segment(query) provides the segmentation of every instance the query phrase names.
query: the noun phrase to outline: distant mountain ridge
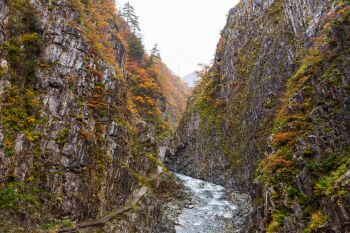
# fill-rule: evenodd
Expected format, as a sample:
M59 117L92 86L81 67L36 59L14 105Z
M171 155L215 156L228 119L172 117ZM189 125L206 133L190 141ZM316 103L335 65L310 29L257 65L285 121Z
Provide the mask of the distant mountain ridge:
M195 73L197 72L193 72L187 75L182 78L183 81L188 84L188 86L192 88L195 87L196 83L200 80L200 77Z

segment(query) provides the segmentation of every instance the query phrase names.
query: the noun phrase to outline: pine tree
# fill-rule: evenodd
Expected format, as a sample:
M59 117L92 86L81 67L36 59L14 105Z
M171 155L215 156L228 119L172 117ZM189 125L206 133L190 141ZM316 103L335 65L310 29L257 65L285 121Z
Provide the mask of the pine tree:
M155 58L161 59L160 54L160 50L158 49L158 45L157 42L151 50L150 49L150 54L149 67L152 67L155 63Z
M143 58L144 54L144 47L142 43L141 39L134 34L131 34L128 39L129 54L132 58L136 60L140 60Z
M133 6L128 2L123 6L122 11L122 15L126 20L128 24L130 20L131 20L131 18L135 16L135 11Z
M157 42L151 50L150 53L151 53L151 57L161 58L160 57L160 50L158 49L158 45Z
M132 30L134 34L139 31L142 31L140 30L139 21L139 17L136 15L134 7L128 2L123 6L122 11L122 15L126 20L129 26Z
M139 24L139 17L135 15L135 17L131 19L129 26L130 26L133 31L134 35L136 32L140 32L141 30Z

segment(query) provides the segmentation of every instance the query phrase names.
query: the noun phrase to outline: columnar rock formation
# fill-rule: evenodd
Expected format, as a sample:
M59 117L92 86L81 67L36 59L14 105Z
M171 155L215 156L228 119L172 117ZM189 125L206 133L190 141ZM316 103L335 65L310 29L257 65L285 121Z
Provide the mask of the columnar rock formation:
M166 224L170 221L163 214L165 198L155 196L169 195L168 191L161 188L168 183L163 180L165 174L157 175L157 142L160 142L160 129L165 132L168 119L173 110L167 106L182 108L169 102L165 92L147 97L148 103L154 104L151 114L159 114L150 119L143 113L141 105L135 101L137 95L142 101L142 93L138 88L141 82L133 73L141 71L146 73L141 77L162 91L160 84L157 80L159 74L173 82L178 82L175 77L170 77L167 68L161 63L162 72L150 70L139 61L134 61L127 55L128 47L125 41L131 34L126 24L116 13L114 1L47 0L0 0L0 176L0 232L32 232L71 225L75 221L79 222L101 218L116 210L123 207L140 185L149 187L149 191L140 208L133 217L121 224L115 223L114 232L126 230L171 231L172 227ZM183 90L179 97L185 99L189 91ZM183 84L177 83L178 89L185 88ZM143 90L151 87L143 86Z
M309 0L243 0L231 10L219 44L213 66L202 72L202 81L195 89L183 118L166 154L167 165L173 170L202 179L211 181L229 187L250 191L256 203L252 219L253 224L247 225L247 230L266 232L349 232L349 197L349 161L350 126L349 89L350 79L349 60L349 44L350 36L349 16L350 12L349 1Z
M144 51L141 40L131 32L127 24L116 12L113 0L0 0L0 232L46 232L51 230L71 231L76 223L82 228L99 227L100 232L174 232L174 222L169 217L168 203L174 201L174 196L181 195L181 188L168 173L157 157L159 144L163 144L180 117L189 90L158 60L154 63ZM181 173L250 193L253 199L254 210L245 226L246 232L349 232L350 228L350 105L350 0L243 0L230 12L217 49L214 64L201 72L202 80L195 89L182 119L165 155L168 168Z

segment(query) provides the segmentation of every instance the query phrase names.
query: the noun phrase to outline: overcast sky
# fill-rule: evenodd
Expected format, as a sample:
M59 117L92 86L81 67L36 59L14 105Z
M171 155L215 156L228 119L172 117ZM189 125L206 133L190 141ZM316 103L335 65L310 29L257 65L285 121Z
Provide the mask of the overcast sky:
M187 75L198 69L197 64L202 62L207 64L214 58L215 48L220 36L220 32L223 28L226 22L226 17L229 9L236 5L239 0L129 0L129 3L135 7L136 12L140 19L141 32L143 36L143 40L148 50L156 43L158 43L163 61L168 65L173 72L181 76ZM118 9L128 1L126 0L116 0Z

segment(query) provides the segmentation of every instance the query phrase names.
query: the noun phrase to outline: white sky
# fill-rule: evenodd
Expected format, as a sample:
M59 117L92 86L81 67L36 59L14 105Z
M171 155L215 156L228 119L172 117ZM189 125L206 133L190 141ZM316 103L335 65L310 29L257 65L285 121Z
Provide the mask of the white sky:
M216 46L220 37L220 32L223 28L226 22L226 17L229 9L235 6L239 0L129 0L131 5L134 6L136 13L140 18L141 32L143 36L143 40L148 51L156 43L158 43L163 62L167 64L173 72L181 76L184 76L198 69L198 64L203 63L208 64L214 57ZM126 0L116 0L118 9L128 1Z

